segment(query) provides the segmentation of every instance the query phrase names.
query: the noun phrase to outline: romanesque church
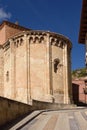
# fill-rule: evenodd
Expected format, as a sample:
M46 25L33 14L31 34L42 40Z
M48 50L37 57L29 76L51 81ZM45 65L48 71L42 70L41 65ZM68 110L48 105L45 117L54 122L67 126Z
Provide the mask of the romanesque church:
M19 23L12 23L8 21L3 21L0 25L0 96L10 99L18 101L29 104L33 99L38 101L51 102L68 104L70 103L72 99L71 82L71 51L72 45L69 39L63 35L47 31L40 31L32 30L21 26L17 24Z

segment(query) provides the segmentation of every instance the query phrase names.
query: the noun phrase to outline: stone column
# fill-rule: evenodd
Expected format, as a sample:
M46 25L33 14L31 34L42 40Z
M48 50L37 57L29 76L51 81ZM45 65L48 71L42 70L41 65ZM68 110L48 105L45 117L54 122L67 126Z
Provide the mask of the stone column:
M68 85L69 89L69 97L70 103L73 103L72 90L72 82L71 69L71 49L69 47L68 52L68 75L69 79L68 77L69 87Z
M51 65L50 62L51 64L50 57L50 52L51 54L50 49L50 45L51 47L50 43L49 34L47 34L46 43L46 80L45 84L46 90L47 99L50 101L52 101L51 90L51 77L50 79L51 73L50 72L52 68L51 69Z
M27 103L30 104L31 102L31 87L30 74L30 46L29 39L30 37L28 35L28 38L26 34L25 33L24 38L26 45L26 67L27 71L26 69L27 75Z
M63 60L64 64L63 62L64 66L64 79L63 77L64 83L64 104L69 104L70 103L69 96L69 91L68 86L69 88L69 84L68 77L69 79L68 74L68 66L69 68L68 63L68 57L67 53L68 55L67 50L68 52L67 48L67 44L65 44L63 55L64 61Z
M10 45L10 68L11 76L10 74L11 81L11 85L10 83L11 87L11 99L16 99L16 84L15 81L16 83L15 79L16 73L15 75L16 71L15 66L16 68L15 59L15 54L16 56L15 52L15 48L13 39L9 39Z
M3 52L3 48L4 47L0 46L0 96L4 96L4 72L3 74L4 68L4 61Z

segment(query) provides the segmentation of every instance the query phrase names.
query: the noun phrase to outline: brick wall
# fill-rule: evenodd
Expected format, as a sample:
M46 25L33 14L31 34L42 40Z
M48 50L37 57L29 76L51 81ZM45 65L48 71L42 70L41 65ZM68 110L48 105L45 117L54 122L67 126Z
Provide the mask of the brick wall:
M23 29L23 28L20 29L20 28L17 27L18 25L16 25L14 24L14 26L13 25L11 25L11 23L8 25L8 24L6 24L0 29L0 45L3 45L8 39L9 38L15 35L16 34L25 30L28 30L28 29ZM15 27L16 26L16 27Z
M87 94L84 93L85 84L85 80L84 82L85 79L75 79L77 80L73 80L72 83L72 88L73 94L74 102L77 102L78 104L78 102L87 103ZM77 100L78 101L76 101L76 100Z

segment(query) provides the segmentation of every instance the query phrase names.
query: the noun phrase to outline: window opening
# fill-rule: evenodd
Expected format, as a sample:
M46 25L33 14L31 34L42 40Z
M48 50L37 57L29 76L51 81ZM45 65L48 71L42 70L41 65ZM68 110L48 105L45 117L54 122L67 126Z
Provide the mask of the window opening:
M7 71L6 74L6 80L8 83L9 79L9 71Z
M57 73L58 67L58 65L60 61L59 59L55 59L54 62L54 72Z

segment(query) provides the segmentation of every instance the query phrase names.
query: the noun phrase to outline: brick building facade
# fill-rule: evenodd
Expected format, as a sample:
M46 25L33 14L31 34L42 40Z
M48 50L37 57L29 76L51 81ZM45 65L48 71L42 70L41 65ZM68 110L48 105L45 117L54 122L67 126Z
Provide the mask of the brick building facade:
M87 87L85 82L87 78L85 76L84 78L80 78L74 79L72 81L72 89L73 99L74 103L78 104L78 105L82 104L86 104L87 102L87 92L85 91L86 87Z

